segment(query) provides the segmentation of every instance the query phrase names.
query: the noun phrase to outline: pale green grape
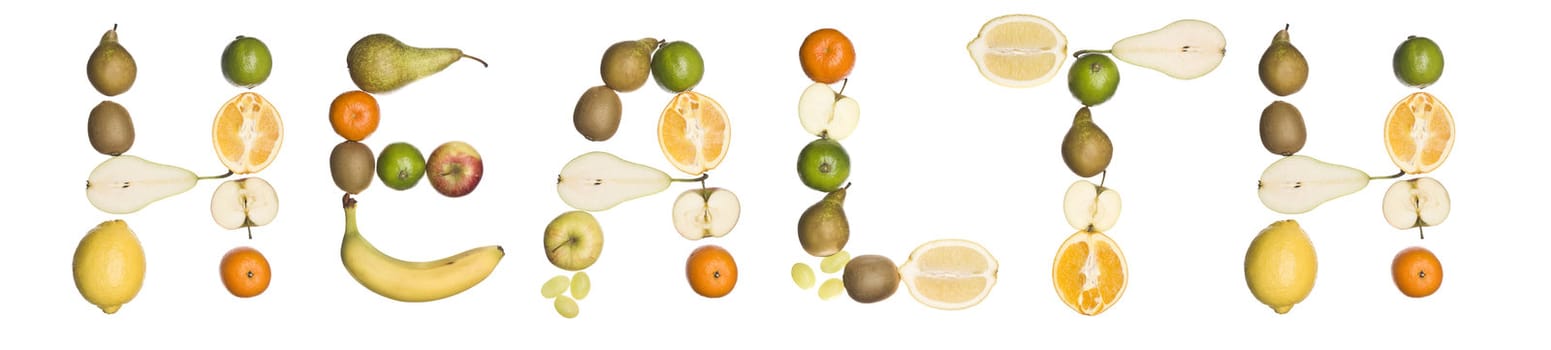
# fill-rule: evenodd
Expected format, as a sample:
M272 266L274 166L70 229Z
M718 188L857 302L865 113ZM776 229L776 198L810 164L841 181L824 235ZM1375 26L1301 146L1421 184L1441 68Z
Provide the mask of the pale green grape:
M821 262L821 271L827 274L832 274L840 271L850 261L850 254L845 251L841 251L824 258Z
M570 286L570 281L565 275L558 275L549 280L542 286L541 293L544 298L554 298L566 291L566 288Z
M810 266L804 263L798 262L791 267L791 274L794 281L800 288L805 290L811 288L815 283L815 276L814 272Z
M566 318L573 318L577 316L579 312L578 304L572 299L566 296L559 296L555 298L554 305L557 312L562 316Z
M838 278L830 278L821 285L818 291L819 297L823 300L828 300L841 294L844 290L843 282Z
M571 278L570 287L570 295L576 300L582 300L590 293L590 277L583 271L579 271Z

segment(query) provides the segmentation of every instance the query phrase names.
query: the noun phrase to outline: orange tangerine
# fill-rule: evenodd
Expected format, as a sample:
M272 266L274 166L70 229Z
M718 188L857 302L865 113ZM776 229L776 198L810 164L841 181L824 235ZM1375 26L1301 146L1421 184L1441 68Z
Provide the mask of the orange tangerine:
M718 166L724 158L730 144L730 130L728 117L722 106L710 97L694 91L685 91L675 95L666 107L661 113L658 129L658 141L663 153L674 167L690 175L699 175Z
M1112 306L1122 296L1127 284L1127 266L1122 252L1113 240L1101 232L1087 231L1078 231L1069 237L1062 245L1056 254L1052 275L1053 281L1058 295L1064 303L1080 314L1092 316L1100 314Z
M272 163L281 146L283 138L283 126L280 116L272 104L259 94L252 92L243 92L225 103L215 117L213 131L213 141L216 153L224 165L235 174L251 174L262 170Z
M1429 93L1420 91L1411 94L1396 104L1389 114L1385 123L1384 142L1391 160L1407 174L1424 174L1435 170L1447 159L1454 142L1454 123L1451 113L1444 104Z

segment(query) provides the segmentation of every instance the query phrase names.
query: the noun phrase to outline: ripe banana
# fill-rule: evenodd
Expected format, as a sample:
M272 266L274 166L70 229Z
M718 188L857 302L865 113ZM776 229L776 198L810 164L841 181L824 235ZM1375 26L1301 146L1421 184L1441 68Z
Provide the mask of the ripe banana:
M380 251L364 238L357 228L355 210L356 201L347 194L343 197L346 216L346 229L341 248L341 255L345 268L355 280L368 289L387 298L404 302L422 302L438 300L458 294L480 283L489 275L504 256L504 251L500 245L491 245L474 248L449 257L432 261L406 261L394 258Z

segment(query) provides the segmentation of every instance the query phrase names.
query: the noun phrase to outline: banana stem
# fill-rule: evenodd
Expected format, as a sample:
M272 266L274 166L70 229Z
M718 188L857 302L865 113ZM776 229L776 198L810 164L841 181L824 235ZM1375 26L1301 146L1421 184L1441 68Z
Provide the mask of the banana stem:
M1374 177L1370 175L1370 180L1393 179L1398 178L1406 174L1403 170L1397 173L1392 175Z
M229 170L225 174L212 176L202 176L195 178L198 180L217 179L226 178L231 176L235 173Z
M1084 55L1092 53L1093 54L1106 54L1111 52L1111 50L1079 50L1073 53L1073 57L1079 58Z

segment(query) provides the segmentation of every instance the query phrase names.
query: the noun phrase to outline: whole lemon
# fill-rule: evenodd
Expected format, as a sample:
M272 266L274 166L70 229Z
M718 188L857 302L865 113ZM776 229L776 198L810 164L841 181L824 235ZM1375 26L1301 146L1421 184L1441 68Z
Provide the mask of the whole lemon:
M1260 232L1252 241L1245 258L1245 276L1249 289L1256 299L1270 307L1278 314L1285 314L1296 304L1304 300L1313 288L1317 271L1317 260L1311 240L1295 220L1283 220L1275 222Z
M145 272L145 258L143 249L136 236L123 220L108 220L90 230L80 242L74 254L73 267L73 276L77 289L86 300L102 309L106 314L112 314L135 297L141 289Z

